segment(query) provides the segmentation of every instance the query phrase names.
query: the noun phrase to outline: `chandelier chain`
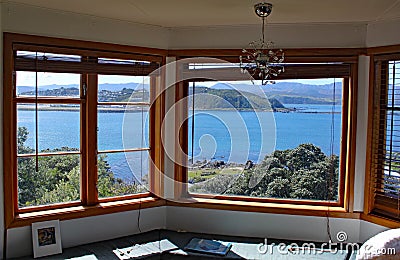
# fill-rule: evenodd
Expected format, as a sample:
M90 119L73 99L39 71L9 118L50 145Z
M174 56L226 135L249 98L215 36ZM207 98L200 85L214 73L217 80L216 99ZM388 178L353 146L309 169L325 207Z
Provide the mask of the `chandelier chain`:
M263 17L262 18L262 42L265 42L265 19L267 18Z
M282 49L276 50L273 49L273 42L265 42L266 20L272 10L272 4L263 2L255 5L254 8L256 15L260 17L262 21L261 36L260 40L249 43L249 48L242 51L243 54L239 56L241 72L249 74L252 78L252 83L255 78L261 80L262 85L266 85L268 83L274 83L271 78L277 77L280 73L284 72L284 68L283 64L284 58L284 53Z

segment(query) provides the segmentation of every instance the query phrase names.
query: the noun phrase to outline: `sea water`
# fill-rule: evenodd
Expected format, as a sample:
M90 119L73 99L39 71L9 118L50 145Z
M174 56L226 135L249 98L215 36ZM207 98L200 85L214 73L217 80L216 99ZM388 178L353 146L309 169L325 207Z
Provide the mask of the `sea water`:
M298 105L285 105L289 108L296 108L296 111L285 113L281 112L223 111L219 110L201 111L196 111L194 118L194 136L192 140L192 117L190 116L188 122L188 158L192 158L192 144L194 160L222 160L226 162L246 163L247 159L257 163L274 150L292 149L303 143L311 143L319 147L327 155L340 153L341 121L341 106L300 104ZM140 139L142 135L148 136L148 113L132 112L124 121L124 112L104 113L98 113L98 151L129 148L148 147L148 138ZM38 138L39 150L67 147L79 149L80 145L80 113L76 111L39 111ZM121 153L107 154L107 160L112 170L116 176L125 179L133 179L132 170L136 178L141 178L148 170L147 152L133 152L128 154L132 163L128 165L125 154ZM18 110L18 127L23 126L28 129L29 135L25 145L34 148L35 144L35 111ZM124 136L133 136L128 140L123 141L123 131L127 131Z

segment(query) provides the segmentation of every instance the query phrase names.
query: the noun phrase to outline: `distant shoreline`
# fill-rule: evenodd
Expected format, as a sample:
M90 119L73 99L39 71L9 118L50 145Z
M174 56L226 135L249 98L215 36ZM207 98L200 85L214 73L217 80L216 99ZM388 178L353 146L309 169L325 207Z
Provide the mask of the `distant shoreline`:
M195 109L198 111L228 111L251 112L266 112L289 113L294 113L317 114L331 114L331 112L326 111L322 112L314 111L303 111L300 109L287 108L279 109L271 110L273 109L242 109L220 108L213 109ZM128 109L120 107L110 108L99 107L98 110L99 113L135 113L142 112L142 108L136 108ZM49 111L70 112L79 112L79 107L40 107L38 111ZM18 108L19 111L35 111L35 107L31 106L19 105ZM340 112L334 112L334 114L340 114Z
M118 108L104 108L100 107L99 109L98 107L98 112L103 113L122 113L127 112L131 113L138 112L142 112L142 108L129 109L117 107ZM49 111L68 112L79 112L79 108L77 107L43 107L39 108L39 111ZM35 107L33 106L19 106L18 109L20 111L35 111Z

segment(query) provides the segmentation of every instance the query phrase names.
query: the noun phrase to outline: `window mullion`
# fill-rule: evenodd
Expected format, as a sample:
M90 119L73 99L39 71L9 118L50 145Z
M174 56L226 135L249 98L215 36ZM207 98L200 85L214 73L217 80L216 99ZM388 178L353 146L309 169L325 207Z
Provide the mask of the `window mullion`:
M80 85L81 91L81 100L83 101L80 106L81 106L80 126L81 138L80 142L81 144L81 166L80 189L80 195L81 201L83 205L87 205L87 186L88 180L87 153L88 149L87 148L87 122L89 121L87 117L88 104L87 99L87 92L82 91L87 85L87 75L82 73L81 77L81 81Z
M94 205L98 203L97 182L97 87L98 89L97 83L98 81L97 74L87 74L86 77L87 92L86 99L86 119L85 117L86 125L86 168L86 182L84 187L86 195L85 205Z
M18 187L17 164L16 153L17 155L17 134L16 127L17 123L16 114L16 103L12 102L15 95L15 88L14 53L9 42L5 37L4 50L4 56L3 60L4 64L3 89L3 143L4 141L3 147L4 151L3 156L3 161L4 173L8 173L3 176L4 187L8 187L8 189L5 188L4 197L4 201L10 202L4 204L5 227L7 227L11 224L18 209Z
M164 172L163 166L164 160L163 156L162 149L153 149L156 147L161 147L161 134L162 122L161 118L164 113L162 110L165 104L161 87L162 85L162 80L161 76L154 76L154 75L150 77L150 124L149 128L155 130L151 131L150 140L150 155L152 163L149 170L150 191L155 194L162 195L164 192L163 172Z

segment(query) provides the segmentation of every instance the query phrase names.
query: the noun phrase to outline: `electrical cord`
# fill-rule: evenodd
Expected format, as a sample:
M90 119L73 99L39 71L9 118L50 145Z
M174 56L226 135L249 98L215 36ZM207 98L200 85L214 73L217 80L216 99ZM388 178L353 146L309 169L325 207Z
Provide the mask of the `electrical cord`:
M334 160L333 162L334 155L335 129L335 125L336 93L336 78L334 78L333 87L333 91L332 96L333 102L331 110L331 126L330 153L330 171L328 172L327 193L327 202L331 201L332 197L333 190L332 183L332 177L334 173ZM327 225L327 232L329 239L329 241L333 241L332 239L329 214L330 210L329 203L328 206L326 213Z

